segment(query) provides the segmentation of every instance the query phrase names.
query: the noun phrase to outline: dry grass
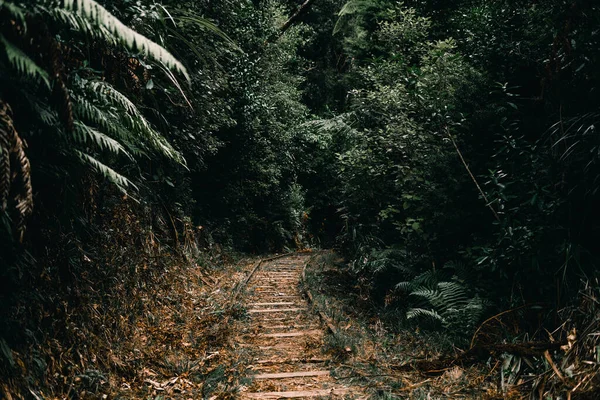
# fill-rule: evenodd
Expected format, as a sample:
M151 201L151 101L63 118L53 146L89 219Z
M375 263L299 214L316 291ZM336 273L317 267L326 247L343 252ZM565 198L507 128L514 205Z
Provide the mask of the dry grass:
M70 269L61 271L65 250L50 254L24 287L15 288L10 304L3 304L2 313L9 334L0 339L0 398L85 399L125 398L129 399L168 398L230 398L235 389L231 376L236 374L236 359L241 356L230 349L229 326L221 321L243 315L243 308L228 301L234 287L252 265L251 260L238 262L216 251L198 252L198 241L193 232L184 232L176 246L145 228L148 222L135 219L141 214L133 202L121 201L104 216L107 222L101 233L84 246L80 242L71 247Z

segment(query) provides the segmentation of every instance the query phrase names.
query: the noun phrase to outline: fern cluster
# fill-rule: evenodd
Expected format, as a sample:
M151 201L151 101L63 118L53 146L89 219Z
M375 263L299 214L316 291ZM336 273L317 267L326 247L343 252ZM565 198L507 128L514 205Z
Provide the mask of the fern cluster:
M468 334L474 329L481 318L485 309L485 302L480 296L471 294L468 286L459 276L461 272L469 272L463 267L450 263L441 270L430 269L414 276L409 280L401 282L396 285L396 290L409 296L411 305L406 313L407 319L426 319L441 323L446 328L458 334L464 333Z
M183 165L183 158L160 133L155 130L132 101L102 76L101 72L85 67L85 61L72 56L83 42L98 48L104 48L107 55L130 51L137 52L158 64L164 71L173 70L189 78L186 68L164 48L128 27L94 0L57 0L11 1L0 0L0 205L5 212L9 206L17 211L17 230L23 234L24 221L31 212L33 201L29 163L22 138L32 133L32 129L43 131L47 138L48 147L100 173L123 190L134 187L133 183L115 168L119 160L134 161L136 156L158 153ZM10 105L18 102L20 107L12 107L15 113L22 111L23 117L32 118L23 132L14 124ZM11 191L18 194L9 199ZM169 79L175 77L169 71Z

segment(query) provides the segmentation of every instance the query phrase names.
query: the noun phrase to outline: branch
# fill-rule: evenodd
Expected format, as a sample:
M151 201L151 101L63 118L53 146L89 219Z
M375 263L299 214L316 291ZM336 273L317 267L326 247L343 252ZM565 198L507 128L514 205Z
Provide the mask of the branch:
M486 205L491 211L498 222L500 222L500 218L495 209L491 205L488 199L475 177L472 173L462 154L450 132L446 126L445 128L446 132L454 147L461 161L465 168L478 190L482 197L486 203Z
M306 0L294 14L282 25L280 29L279 35L278 37L282 36L291 26L300 16L303 13L310 7L315 0Z

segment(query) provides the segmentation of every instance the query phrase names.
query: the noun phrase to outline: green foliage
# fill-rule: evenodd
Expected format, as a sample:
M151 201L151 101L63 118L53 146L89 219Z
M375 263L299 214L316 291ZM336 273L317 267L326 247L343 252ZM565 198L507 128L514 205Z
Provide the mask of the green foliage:
M81 36L95 45L103 46L108 58L111 50L106 46L121 46L121 51L136 50L167 68L176 70L188 76L184 66L162 47L126 26L99 4L92 0L72 1L38 1L31 3L1 2L0 11L9 11L2 16L0 40L3 51L0 55L0 78L3 83L0 98L12 105L18 120L29 113L27 124L18 125L14 128L34 146L44 146L45 159L33 160L34 172L38 163L48 162L48 154L53 153L56 158L67 155L99 172L122 189L136 186L109 165L124 154L130 162L134 160L131 154L139 155L142 149L160 153L183 164L183 158L150 124L130 99L101 77L100 73L89 67L89 61L78 59L77 51ZM41 140L33 137L39 128L54 139Z
M19 49L6 40L4 36L0 35L0 41L4 47L6 56L11 65L21 74L34 79L35 80L39 80L46 84L47 87L50 88L50 83L48 73L40 67L29 57Z
M483 302L478 296L470 297L465 286L457 282L440 282L432 289L425 287L415 287L410 293L410 295L417 297L424 303L422 307L414 307L409 309L406 314L408 319L419 318L431 318L440 322L454 333L458 333L467 336L477 327L484 312ZM431 309L421 308L429 305Z
M311 32L301 27L293 27L275 43L264 44L276 34L280 22L286 18L277 2L266 2L257 7L250 3L241 3L236 6L236 18L228 17L228 33L238 38L241 51L228 61L230 86L227 94L236 101L231 105L231 114L237 125L224 127L218 134L224 145L217 153L207 158L207 168L195 177L199 204L196 215L216 228L213 235L218 241L247 250L272 250L296 245L304 211L303 191L297 184L297 154L293 146L297 133L296 128L304 122L307 116L307 109L302 103L300 86L303 80L299 73L304 61L296 53L299 47L308 40L303 36Z
M371 299L419 323L442 326L464 339L485 313L541 301L559 308L574 298L581 277L594 277L600 257L594 240L600 224L596 205L600 195L598 64L600 60L600 7L590 2L549 1L542 6L528 2L471 0L447 2L372 0L321 0L312 4L283 35L279 29L298 5L288 1L145 1L112 3L89 0L0 1L0 203L5 247L0 254L1 265L14 265L9 283L35 262L16 250L21 240L43 259L61 237L70 244L96 229L94 210L120 198L115 194L103 196L89 172L96 172L123 190L134 190L148 221L149 242L177 248L183 241L187 249L224 246L255 252L272 251L310 244L339 247L348 259L354 275L371 284ZM33 214L37 250L24 234L25 222L32 216L34 193L40 211ZM203 231L201 243L190 245L191 230Z
M157 44L125 25L117 18L94 0L38 0L36 6L37 12L46 11L49 15L61 17L64 22L77 21L73 25L85 34L108 41L111 45L121 45L147 56L171 69L179 71L189 79L189 76L185 67L163 47Z
M561 302L567 299L561 292L573 292L577 274L592 274L598 256L587 239L597 224L592 204L597 195L597 98L590 94L597 86L597 73L588 70L591 60L597 60L597 35L583 26L599 19L598 6L587 5L570 9L564 2L550 2L546 8L517 2L460 1L449 4L358 0L347 2L339 12L334 34L349 62L338 72L347 94L343 108L305 125L305 145L315 156L307 166L317 190L332 194L339 219L337 241L351 259L354 272L372 280L374 297L382 300L398 281L407 293L415 290L411 316L428 316L458 327L473 327L487 307L484 292L499 309L541 299ZM472 278L458 281L430 266L446 264L450 260L460 260ZM557 275L564 281L557 299L553 280ZM578 210L585 210L589 220L576 222ZM327 184L320 183L314 176L327 176ZM307 198L319 198L308 190Z

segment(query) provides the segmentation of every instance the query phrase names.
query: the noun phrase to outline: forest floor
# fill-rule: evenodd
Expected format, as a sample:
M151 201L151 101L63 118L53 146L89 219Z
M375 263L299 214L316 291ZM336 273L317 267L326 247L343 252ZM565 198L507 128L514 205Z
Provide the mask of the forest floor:
M326 339L324 351L337 363L332 373L346 384L358 387L376 399L508 399L522 397L518 392L502 393L498 384L493 382L492 376L496 375L499 362L465 367L451 365L442 369L425 371L410 367L415 360L438 360L456 351L445 334L425 333L398 325L398 317L393 309L386 310L374 305L367 293L367 285L363 286L352 277L342 259L332 253L327 253L308 264L305 287L312 292L315 309L321 310L335 328Z
M479 358L476 362L436 364L439 360L450 360L463 352L455 347L447 332L431 333L401 324L397 309L375 304L369 291L370 283L361 281L349 271L346 263L333 252L305 252L260 259L252 258L234 262L202 260L185 265L175 262L166 267L160 276L160 284L129 299L140 311L135 316L124 314L103 317L102 321L119 321L128 326L126 339L106 341L90 332L78 358L68 359L69 352L63 350L50 357L56 365L50 386L56 388L39 398L167 400L172 399L268 399L291 398L370 399L527 399L535 381L541 382L540 394L549 388L554 380L567 381L564 376L555 374L551 359L544 364L544 357L513 357L501 354ZM10 397L11 387L0 383L0 398L15 399L24 397ZM533 362L539 369L527 374L525 364ZM595 399L594 395L580 398ZM542 396L538 398L564 398Z
M293 254L270 260L249 260L210 272L210 276L200 269L188 269L189 276L175 282L166 296L170 301L137 329L132 346L143 350L143 360L138 363L135 375L111 382L111 387L119 389L107 398L164 399L253 399L306 398L349 399L494 399L519 398L518 393L502 395L499 386L490 379L499 363L462 368L458 366L427 373L399 368L416 359L436 359L453 349L443 336L431 336L388 325L393 320L370 302L355 281L350 279L342 261L333 252Z

